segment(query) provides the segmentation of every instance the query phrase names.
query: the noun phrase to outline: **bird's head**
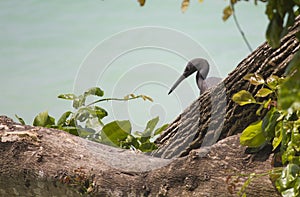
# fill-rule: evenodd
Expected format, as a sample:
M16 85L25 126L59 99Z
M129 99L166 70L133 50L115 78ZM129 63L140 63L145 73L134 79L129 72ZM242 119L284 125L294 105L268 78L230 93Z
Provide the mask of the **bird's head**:
M190 76L192 74L197 71L197 69L192 62L188 62L187 66L186 66L184 71L182 75L186 78Z
M195 72L198 71L197 74L198 79L200 77L204 80L205 80L208 74L209 69L209 65L207 61L208 60L206 60L202 58L196 58L190 61L189 61L183 73L179 78L174 84L170 90L168 94L170 94L184 79L188 77ZM199 80L197 79L196 79L197 81ZM198 86L199 88L199 85Z

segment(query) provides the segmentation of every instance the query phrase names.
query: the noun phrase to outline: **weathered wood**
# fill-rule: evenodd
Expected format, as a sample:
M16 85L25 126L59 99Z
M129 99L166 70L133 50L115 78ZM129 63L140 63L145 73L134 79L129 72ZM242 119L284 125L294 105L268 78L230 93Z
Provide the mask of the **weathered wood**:
M256 73L261 75L266 78L273 74L275 75L282 76L287 65L295 54L299 49L299 43L295 37L295 33L299 31L300 23L299 17L295 25L291 28L289 34L282 39L282 45L277 49L272 49L266 42L260 46L250 55L242 61L232 73L218 85L202 95L195 101L181 114L175 120L155 142L159 145L159 149L152 153L153 156L165 158L181 157L187 155L191 150L196 149L202 146L208 146L221 139L241 132L251 123L257 120L255 113L258 106L254 105L239 106L231 100L233 94L243 89L246 89L254 94L257 92L258 88L243 80L243 76L249 73Z
M241 174L261 173L271 169L271 156L268 151L252 157L244 153L245 147L239 146L239 136L232 136L220 141L208 150L192 150L188 156L171 160L150 157L127 150L123 150L88 141L58 130L18 125L8 118L1 116L0 124L0 196L41 196L45 197L52 196L144 196L235 196L246 178ZM252 182L247 190L247 196L279 196L268 177L263 177L258 180Z

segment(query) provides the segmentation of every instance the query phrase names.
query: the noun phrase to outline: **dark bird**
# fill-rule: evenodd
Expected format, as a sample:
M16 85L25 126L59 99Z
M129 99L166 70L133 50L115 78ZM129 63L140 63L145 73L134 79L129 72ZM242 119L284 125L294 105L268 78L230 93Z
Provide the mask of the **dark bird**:
M196 78L196 82L201 94L202 93L205 92L208 87L208 86L205 81L209 71L209 64L206 59L200 58L196 58L190 61L189 61L183 73L175 83L170 90L168 94L170 94L184 79L188 77L192 74L197 71Z

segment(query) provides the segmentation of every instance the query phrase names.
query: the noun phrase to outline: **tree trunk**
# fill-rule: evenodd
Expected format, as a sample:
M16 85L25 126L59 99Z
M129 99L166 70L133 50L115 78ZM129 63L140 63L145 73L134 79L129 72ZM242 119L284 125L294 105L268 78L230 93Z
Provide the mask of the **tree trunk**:
M299 48L299 43L295 37L295 33L299 31L300 19L298 18L294 27L290 29L289 34L282 39L281 47L277 49L272 49L266 42L257 48L254 52L241 62L233 72L228 75L224 80L215 87L206 92L195 101L181 114L175 120L155 142L159 145L159 149L152 153L153 156L165 158L170 158L186 156L192 149L196 149L202 146L209 146L215 143L216 141L241 132L251 123L257 120L256 112L258 105L250 105L240 106L234 103L231 99L234 93L244 89L248 90L254 95L260 87L256 87L243 80L243 76L249 73L254 73L259 74L266 78L272 75L282 76L286 67Z
M51 196L143 196L235 196L250 173L263 173L271 169L271 157L268 150L255 156L250 156L244 153L245 148L239 145L239 135L233 136L220 141L209 149L192 150L188 156L171 160L150 157L143 154L111 147L83 139L58 130L26 126L15 123L3 115L0 119L0 156L0 196L40 196L44 197ZM252 182L247 189L247 196L278 196L268 177L262 177ZM202 153L209 153L202 157Z
M282 75L286 66L300 46L294 35L299 27L299 20L296 25L282 41L282 46L275 50L264 44L243 61L237 67L222 83L206 92L179 116L162 135L157 141L159 149L153 153L154 157L128 150L118 149L83 139L58 130L19 125L5 116L0 116L0 196L121 196L236 196L250 173L264 173L272 169L272 151L267 147L256 155L245 154L245 147L239 146L239 133L250 123L256 120L256 105L241 107L235 104L231 100L232 95L242 89L246 89L254 93L258 90L242 79L247 73L258 73L266 77L272 74ZM251 181L246 190L247 196L279 196L268 176L264 176Z

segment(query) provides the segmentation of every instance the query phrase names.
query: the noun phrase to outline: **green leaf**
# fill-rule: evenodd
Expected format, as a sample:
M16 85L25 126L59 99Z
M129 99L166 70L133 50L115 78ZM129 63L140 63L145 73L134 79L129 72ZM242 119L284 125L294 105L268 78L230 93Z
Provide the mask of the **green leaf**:
M80 130L78 132L80 137L85 138L91 137L91 135L95 134L96 131L93 129L89 128L85 128L79 127L80 129L77 128L77 130Z
M15 116L22 125L26 125L25 121L20 117L16 114L15 115Z
M267 40L269 44L272 48L278 48L280 45L281 34L283 30L282 24L283 26L283 21L281 17L280 17L278 13L274 13L274 14L267 28L266 35Z
M272 19L274 15L273 10L274 10L276 6L276 2L273 0L271 0L267 2L266 8L266 12L265 12L268 17L269 21L270 20Z
M76 97L76 95L72 94L62 94L57 97L63 99L68 100L74 100Z
M73 135L78 136L79 136L79 134L77 128L73 126L65 126L63 127L59 127L60 130L63 130Z
M282 140L283 136L283 128L282 121L278 123L275 128L275 136L272 142L273 150L274 151L280 144Z
M75 119L81 122L84 122L85 121L90 117L91 113L89 112L88 107L81 107L75 114Z
M96 106L88 106L86 107L81 107L76 113L76 119L80 121L81 122L83 122L89 118L93 118L91 117L97 118L100 123L102 122L102 118L103 118L109 114L103 108Z
M100 122L101 122L102 119L108 115L107 111L104 109L100 107L96 106L90 108L95 112L95 116L97 117Z
M299 179L300 168L298 165L294 164L288 164L283 170L280 178L278 180L277 178L276 185L277 189L281 192L283 192L290 188L293 188L294 184L298 181L296 180Z
M81 95L77 97L73 100L73 106L76 110L77 109L85 105L86 97L82 95Z
M300 152L300 135L299 131L300 127L299 124L297 127L295 124L297 123L295 123L293 128L291 137L291 141L290 142L294 149L298 152Z
M55 119L52 117L48 115L48 111L44 111L46 112L42 112L38 114L35 118L33 122L33 126L40 126L45 127L53 125L55 125Z
M136 148L136 150L139 146L140 145L137 139L138 138L136 138L133 136L129 134L126 139L125 142L126 143L128 148L130 148L132 146Z
M262 121L258 121L249 125L242 133L240 137L240 142L242 145L255 148L256 147L258 147L264 144L265 142L266 141L262 131Z
M157 147L154 143L148 141L148 142L143 143L139 146L139 150L141 150L143 152L150 152L158 148Z
M267 137L267 139L270 139L274 137L275 135L275 129L277 122L278 117L279 119L280 114L276 109L276 108L272 107L267 113L263 119L262 125L262 129L264 133L265 137Z
M154 135L158 135L162 133L161 132L165 130L169 125L170 124L165 124L159 128L155 130Z
M104 91L102 90L98 87L94 87L89 89L84 93L85 96L92 95L96 96L101 97L104 95Z
M277 89L278 87L279 81L281 80L278 76L274 75L272 75L266 79L267 85L267 86L273 90Z
M299 70L300 60L300 50L298 50L288 65L288 66L285 71L285 74L289 74L293 72L294 70L298 68Z
M104 143L119 147L122 141L126 140L127 136L130 134L131 130L131 125L129 121L127 120L123 121L114 121L107 124L102 128L101 136L103 140Z
M277 0L277 7L276 5L277 11L278 13L281 18L284 18L290 11L294 11L293 10L294 3L293 0Z
M263 103L263 107L266 109L269 108L272 101L272 100L270 97L269 99L264 101Z
M248 104L255 103L256 103L256 101L252 95L251 94L251 93L245 90L243 90L239 91L240 92L234 94L232 98L233 101L241 106Z
M244 80L248 80L252 85L260 85L265 83L265 82L262 76L258 74L250 73L243 77Z
M282 192L281 193L282 197L296 197L299 195L296 195L296 192L294 188L291 188L287 189Z
M68 112L63 113L61 117L59 119L57 123L58 126L61 126L68 125L66 124L67 120L72 113L71 111L66 111Z
M285 15L288 15L287 19L285 23L285 25L282 31L280 36L281 36L282 39L288 32L288 28L294 25L295 20L296 16L293 9L293 5L290 4L291 1L288 1L284 0L283 5L287 5L292 7L286 7L287 11L286 9L285 12L283 16L281 16L281 18L285 18ZM281 6L279 7L283 7L285 6Z
M272 93L273 93L273 91L267 88L263 88L261 89L256 93L255 97L265 97Z
M148 136L152 136L152 133L157 124L159 120L159 117L158 116L148 121L145 129L142 135L144 137Z
M98 96L100 97L104 95L103 89L102 91L101 89L97 87L93 87L93 88L88 89L84 94L79 96L75 98L74 98L73 102L73 106L76 110L77 109L81 107L85 106L85 102L87 97L91 95Z
M261 116L261 111L263 110L264 106L262 105L260 105L256 112L257 117L258 116Z
M292 76L287 77L284 81L279 90L278 105L280 109L286 110L291 107L294 102L300 102L300 64L296 66L296 69Z

